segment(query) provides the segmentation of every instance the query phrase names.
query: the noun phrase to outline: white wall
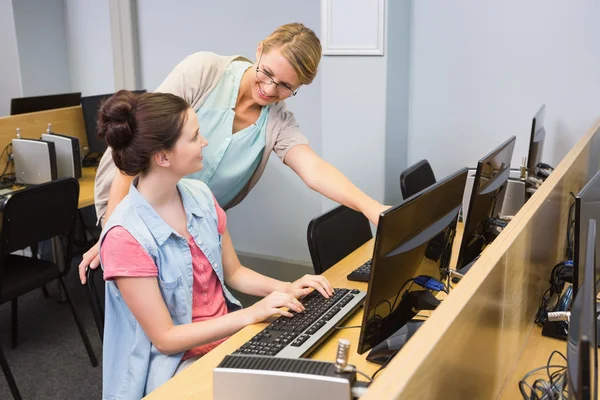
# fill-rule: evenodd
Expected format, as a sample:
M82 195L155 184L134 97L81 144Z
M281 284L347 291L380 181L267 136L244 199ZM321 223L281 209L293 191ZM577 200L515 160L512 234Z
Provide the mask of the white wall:
M11 0L0 0L0 117L9 115L10 111L10 99L16 97L22 97L22 92L19 68L19 64L15 26L13 16L13 10Z
M385 163L385 194L384 198L385 204L393 205L398 204L402 199L399 182L400 173L407 167L408 149L409 107L410 63L411 1L407 0L389 1L387 12L388 16L387 37L386 110Z
M498 2L470 0L442 1L413 1L409 146L409 164L423 157L430 160L438 178L463 166L474 166L479 158L511 135L518 135L512 164L518 164L527 153L531 119L542 103L547 104L546 117L547 140L543 158L546 163L557 164L600 114L600 33L598 29L599 1L583 0L571 2L555 0L506 1Z
M46 0L41 2L37 0L14 0L13 5L23 92L23 96L33 96L49 94L65 93L70 91L69 61L67 51L65 25L65 11L62 0Z
M212 51L223 55L240 54L254 60L257 43L280 25L290 22L302 22L319 34L320 20L320 2L286 2L275 0L263 0L258 3L241 0L230 1L226 3L207 0L183 0L176 3L169 3L159 0L138 0L138 18L141 78L143 87L153 91L157 87L177 63L191 53L199 51ZM259 184L242 203L228 212L229 228L237 251L306 262L310 259L306 242L306 230L309 221L321 212L320 196L310 191L290 169L273 156ZM287 102L314 149L321 153L321 78L317 78L310 86L301 88L298 96Z
M322 112L323 158L335 166L357 186L367 194L379 201L383 201L385 186L385 147L386 107L386 75L387 71L386 56L325 56L322 61L321 73L322 91ZM337 205L324 197L321 202L323 211L333 208Z
M115 90L113 60L109 6L108 0L64 0L66 15L66 30L70 72L71 76L71 87L73 91L81 91L83 96L110 93Z

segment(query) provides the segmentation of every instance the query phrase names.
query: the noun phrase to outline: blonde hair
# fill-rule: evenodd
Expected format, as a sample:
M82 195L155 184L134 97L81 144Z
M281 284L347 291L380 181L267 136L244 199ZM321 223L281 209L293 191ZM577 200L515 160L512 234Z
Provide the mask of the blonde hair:
M311 84L317 73L318 67L321 57L322 48L319 39L313 31L300 23L290 23L281 26L262 41L263 52L267 53L273 49L279 49L283 57L291 64L298 76L301 84L306 85Z

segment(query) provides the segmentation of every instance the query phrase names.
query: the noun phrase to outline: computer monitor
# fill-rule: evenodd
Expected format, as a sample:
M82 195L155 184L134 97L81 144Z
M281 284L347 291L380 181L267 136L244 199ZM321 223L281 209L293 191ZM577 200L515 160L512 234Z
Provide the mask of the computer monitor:
M80 104L81 92L71 93L50 95L29 97L15 98L11 99L11 103L10 114L13 115L36 112L41 111L68 107L77 106Z
M358 349L361 354L377 345L399 329L416 314L404 290L408 288L404 283L419 275L427 275L439 280L447 271L451 255L452 244L468 171L465 167L450 176L407 199L399 205L384 212L380 215L375 241L371 271L366 299ZM438 251L429 247L433 239L444 233L444 243Z
M573 298L577 295L579 289L583 282L583 273L586 262L586 257L588 220L593 219L600 222L600 171L588 181L575 197L574 224L573 237ZM600 235L596 235L596 246L600 249ZM595 260L597 266L600 266L599 260ZM600 277L600 272L596 272Z
M542 162L541 160L543 153L544 140L546 135L544 126L545 110L545 105L542 105L533 118L527 160L527 168L530 173L534 173L536 166Z
M596 221L592 219L587 221L587 231L586 238L585 259L582 284L578 293L574 300L570 318L567 348L567 386L569 398L578 400L597 399L598 366L597 361L597 326L596 297L597 293L596 274Z
M113 95L114 93L82 97L81 100L81 105L88 142L89 152L97 155L102 155L107 147L105 140L101 139L97 136L97 123L98 111L103 101ZM146 90L131 91L137 94L146 93Z
M477 162L478 163L466 217L464 221L464 229L457 264L457 270L465 267L475 260L486 246L491 243L497 234L496 225L501 226L505 224L498 219L505 193L506 183L510 174L510 165L516 140L515 136L513 136Z

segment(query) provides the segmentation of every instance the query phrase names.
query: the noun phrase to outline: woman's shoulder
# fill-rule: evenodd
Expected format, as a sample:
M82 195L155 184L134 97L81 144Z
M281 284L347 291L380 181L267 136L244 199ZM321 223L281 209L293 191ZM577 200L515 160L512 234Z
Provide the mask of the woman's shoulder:
M213 70L211 69L218 70L224 69L233 61L238 60L249 61L244 57L237 55L233 55L225 56L217 54L213 52L197 52L189 55L176 66L176 70L183 73L199 73L202 71Z
M208 201L212 199L213 195L210 189L207 184L202 181L198 179L186 178L180 179L179 185L186 189L198 203L200 205L202 205Z

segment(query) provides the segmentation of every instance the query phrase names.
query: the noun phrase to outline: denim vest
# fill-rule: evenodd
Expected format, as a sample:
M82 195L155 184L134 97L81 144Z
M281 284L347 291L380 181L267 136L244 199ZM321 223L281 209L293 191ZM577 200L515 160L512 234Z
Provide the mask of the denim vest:
M184 354L166 355L159 352L149 339L125 303L114 281L106 281L105 324L103 350L103 399L139 399L148 394L172 377ZM121 226L129 232L153 259L158 268L158 282L163 298L175 325L192 323L192 291L193 281L192 258L188 243L162 219L136 189L134 181L127 196L121 201L107 222L100 239L100 248L106 234L112 227ZM217 229L218 219L212 194L206 185L200 181L182 179L177 186L182 199L187 221L187 229L212 266L222 285L229 312L242 307L224 285L224 274L222 264L222 239Z

